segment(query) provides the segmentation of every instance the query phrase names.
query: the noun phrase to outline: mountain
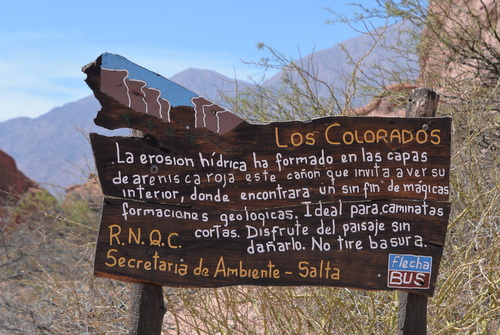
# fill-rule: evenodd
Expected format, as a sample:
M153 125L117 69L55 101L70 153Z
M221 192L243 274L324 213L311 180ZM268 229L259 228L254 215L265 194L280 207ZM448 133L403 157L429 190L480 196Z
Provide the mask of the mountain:
M205 97L214 102L220 103L221 94L228 95L233 95L236 89L242 89L251 85L240 80L232 79L220 74L216 71L196 69L194 68L190 68L175 75L169 79L179 84L200 95Z
M45 188L55 194L64 194L66 186L84 183L90 174L94 172L94 162L88 138L90 131L105 135L126 135L131 133L127 130L121 130L109 131L94 124L93 120L101 106L93 96L90 96L54 109L37 118L16 118L0 123L0 148L14 158L20 170L24 172L28 177L38 182ZM188 69L176 75L173 80L203 96L218 97L220 91L228 91L234 90L234 81L214 71L192 69Z
M3 202L8 200L11 195L17 196L26 192L31 188L38 188L37 184L28 178L17 168L16 163L13 158L1 150L0 151L0 169L2 172L0 175L0 207L5 203ZM1 212L0 208L0 221L1 221Z
M89 132L97 131L98 127L93 124L93 119L100 108L99 104L94 97L89 97L53 109L49 112L35 119L25 118L16 118L0 123L0 148L12 156L16 161L19 169L25 173L28 177L40 183L42 187L49 189L54 192L61 193L61 188L83 181L93 169L93 160L87 137ZM104 129L98 132L105 133Z
M89 97L58 107L35 119L25 118L16 118L0 123L0 149L11 155L17 162L19 169L53 193L62 194L68 186L85 182L90 173L94 172L94 163L88 139L89 132L120 135L129 133L128 129L111 132L94 125L93 120L100 108L99 104L93 96ZM320 50L297 61L308 66L318 75L320 79L331 85L340 85L339 80L343 74L350 75L355 67L346 57L346 50L355 61L362 58L369 49L372 39L371 35L362 35L325 50ZM236 88L242 89L252 84L240 81L236 85L235 80L224 76L214 71L190 68L177 74L170 79L216 103L220 103L220 93L229 94L234 93ZM386 46L395 44L398 31L403 33L408 27L402 24L402 28L398 27L395 34L387 36L381 41L386 47L377 46L365 60L365 65L361 68L366 77L376 80L376 71L367 69L369 64L378 63L382 67L394 66L395 54L388 50ZM283 73L282 71L262 84L268 87L280 87ZM325 87L318 88L318 95L329 94Z
M332 86L337 98L342 100L346 85L350 83L353 74L358 82L371 87L383 87L405 79L414 80L418 77L418 58L416 54L411 52L411 45L415 43L409 40L413 38L408 32L419 29L408 21L396 25L378 28L367 34L348 39L328 49L319 50L300 59L295 62L296 66L307 69L320 82L328 83L329 87L324 85L310 82L311 86L316 88L316 94L321 97L329 97ZM357 107L368 103L373 93L365 92L358 86L353 104ZM265 82L266 87L279 87L286 73L282 71ZM381 80L382 74L386 76L389 69L400 71L400 77L388 82ZM294 82L302 82L297 73L291 73ZM400 50L404 45L409 52L401 54Z

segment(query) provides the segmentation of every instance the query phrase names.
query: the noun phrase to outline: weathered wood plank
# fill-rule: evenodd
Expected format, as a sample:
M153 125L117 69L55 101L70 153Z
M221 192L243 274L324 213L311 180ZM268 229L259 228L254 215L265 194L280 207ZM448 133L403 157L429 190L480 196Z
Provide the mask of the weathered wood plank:
M407 209L422 208L423 203L417 204L412 201L387 201L373 202L379 208L396 212L374 215L353 215L351 208L366 208L367 203L363 202L300 206L268 210L231 211L193 209L110 198L105 203L101 227L96 251L95 272L102 276L122 279L127 278L140 282L189 286L223 286L240 284L263 285L313 285L344 286L368 289L388 289L388 277L387 264L390 254L397 254L404 250L406 254L425 254L433 257L429 270L428 290L417 286L418 291L428 294L432 292L442 250L444 232L439 223L442 217L420 214L398 212L395 208ZM279 276L250 277L238 272L241 263L244 269L268 269L271 262L274 270L279 270ZM310 274L328 266L338 268L341 274L334 280L325 279L325 273ZM440 209L444 218L449 215L449 204L429 202L425 204L428 210ZM221 263L238 271L228 275ZM198 269L201 263L206 271L202 274Z
M427 307L428 297L423 295L409 292L399 292L398 334L403 335L425 335L427 332ZM427 117L434 117L436 112L439 101L439 95L433 90L426 88L420 88L412 91L406 109L406 118Z
M311 201L348 200L368 199L367 193L361 190L368 183L386 186L370 195L370 199L399 198L421 200L447 201L449 197L449 177L447 172L449 164L449 118L432 119L432 128L419 133L426 142L420 143L399 137L371 143L340 143L341 139L329 137L333 145L324 140L311 145L293 146L290 142L286 148L283 140L276 141L276 129L282 129L281 135L293 138L300 136L292 134L315 134L335 124L346 125L340 133L375 132L382 130L384 134L409 132L416 133L430 122L421 118L404 123L404 119L331 117L311 121L307 123L295 122L262 126L250 125L239 127L225 135L213 135L228 144L210 148L211 141L193 136L192 141L184 141L184 147L177 149L165 149L155 139L109 138L91 135L98 169L103 172L100 176L105 193L111 196L121 196L131 188L131 198L147 200L140 190L133 192L133 175L146 176L158 184L147 187L152 192L171 186L178 189L186 202L196 186L198 191L214 192L223 187L230 200L227 205L264 206L258 203L246 203L240 198L242 186L249 192L268 189L275 190L278 184L285 190L304 187L335 186L337 192L328 196L312 194ZM125 168L128 175L127 184L112 181L124 175ZM340 193L343 187L352 187L361 191ZM392 183L398 192L392 191L387 187ZM206 202L198 205L209 206L219 205ZM159 176L169 179L159 184ZM267 206L280 205L267 202ZM299 205L303 199L296 199ZM160 202L164 199L154 199Z

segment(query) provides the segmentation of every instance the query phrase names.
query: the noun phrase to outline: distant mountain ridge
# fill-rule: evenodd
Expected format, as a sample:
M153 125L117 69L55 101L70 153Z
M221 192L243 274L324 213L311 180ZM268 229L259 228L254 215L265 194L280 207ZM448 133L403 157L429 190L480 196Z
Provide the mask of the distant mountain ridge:
M238 89L243 89L252 85L237 79L231 79L215 71L190 68L175 75L169 79L200 95L213 100L214 102L220 99L221 94L228 95L234 94L238 84Z
M101 107L93 95L82 99L53 109L47 113L33 119L25 117L11 119L0 123L0 149L12 156L17 163L19 169L31 178L53 193L64 194L66 187L85 182L89 174L94 172L94 161L87 135L91 132L107 135L128 135L130 130L120 130L110 131L95 125L93 121ZM214 71L193 69L188 69L172 77L175 82L205 96L219 96L219 92L230 91L232 80Z
M327 83L330 87L320 84L311 86L317 89L315 93L322 98L330 95L329 89L333 86L335 94L341 92L353 75L360 82L370 85L383 87L395 82L381 82L380 76L383 69L398 69L402 78L416 79L419 74L417 55L409 52L401 54L393 49L397 46L400 50L402 44L412 38L407 31L420 30L410 22L403 22L394 26L382 27L374 30L373 34L362 35L348 39L330 48L319 50L294 62L302 68L306 68L308 72L313 73L319 82ZM283 74L282 70L264 83L267 87L280 87ZM372 98L363 96L367 92L362 92L358 89L358 94L351 103L356 107L366 104ZM301 82L298 73L292 73L293 82ZM342 99L342 94L338 94L337 98Z
M63 194L66 187L85 182L89 174L94 172L94 163L87 137L90 132L119 135L128 134L128 130L115 131L111 132L95 125L92 121L101 107L93 95L57 108L35 119L25 118L16 118L0 123L0 149L12 156L16 161L18 166L26 175L54 193ZM345 41L343 47L336 45L331 48L317 51L313 54L305 57L298 62L310 63L321 80L331 84L336 84L341 73L351 73L354 65L345 59L345 49L355 61L363 56L370 38L369 36L360 36ZM191 68L177 74L169 79L219 104L221 94L231 95L235 90L251 86L251 84L226 77L214 71ZM385 52L382 47L377 47L370 56L369 63L378 62L384 66L389 66L388 59L394 59L394 54L389 51ZM282 71L262 84L269 87L281 87ZM386 44L396 43L393 39L388 38ZM317 94L322 95L328 93L318 90Z
M16 118L0 123L0 148L11 155L16 161L19 169L25 173L28 177L40 183L42 187L56 191L59 186L64 187L84 180L93 165L93 160L85 134L96 130L97 126L93 125L93 118L100 107L96 99L92 96L53 109L47 113L35 119L25 118Z

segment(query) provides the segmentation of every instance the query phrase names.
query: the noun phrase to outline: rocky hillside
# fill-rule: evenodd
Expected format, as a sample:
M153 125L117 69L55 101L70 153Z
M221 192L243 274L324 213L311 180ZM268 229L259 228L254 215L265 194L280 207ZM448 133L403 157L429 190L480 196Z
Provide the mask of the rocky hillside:
M13 158L1 150L0 151L0 171L3 171L0 174L0 201L6 201L13 195L18 195L22 194L26 192L31 188L37 188L38 186L35 182L26 177L23 172L18 169L16 163Z
M27 177L17 167L16 163L12 157L0 150L0 230L0 234L5 232L14 223L23 220L23 214L19 209L13 210L24 196L29 193L44 192L38 185L38 184Z
M93 159L88 140L88 133L93 132L107 133L93 124L93 119L100 107L95 97L88 97L81 100L59 107L55 108L46 114L34 119L24 118L17 118L0 123L0 148L11 155L16 161L19 167L26 175L54 193L64 194L64 187L84 181L93 170Z
M467 93L464 84L474 85L476 83L489 87L497 86L500 73L500 38L499 34L500 18L500 2L496 0L458 0L453 2L432 2L430 8L435 24L427 27L423 34L426 44L420 59L420 66L422 70L421 82L429 83L448 94L458 95L458 91L463 91L462 97L467 97L463 93ZM448 35L446 39L442 37L442 30L448 31ZM450 84L453 80L456 85Z

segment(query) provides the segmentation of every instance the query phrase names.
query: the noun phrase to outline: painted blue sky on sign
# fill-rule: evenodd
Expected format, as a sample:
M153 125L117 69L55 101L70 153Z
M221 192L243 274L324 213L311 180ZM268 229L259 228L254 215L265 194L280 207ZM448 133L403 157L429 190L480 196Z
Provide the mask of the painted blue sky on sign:
M244 1L225 0L219 1L143 1L117 0L103 1L92 0L83 2L50 0L42 1L19 0L2 3L2 19L0 23L0 122L19 116L36 117L47 112L54 107L91 95L80 68L106 51L122 55L130 60L166 77L170 77L188 68L210 69L229 77L244 80L253 75L263 76L263 69L244 63L255 62L270 55L256 47L261 42L268 44L287 57L298 58L314 51L331 47L344 40L360 34L351 28L341 24L329 25L324 21L336 18L327 8L350 16L357 8L345 5L351 1L320 0L310 1L266 1L262 0ZM376 4L375 0L361 2L368 7Z
M162 76L148 70L120 55L105 53L102 56L102 61L101 69L118 70L125 70L128 72L126 79L144 81L146 86L151 88L158 89L162 88L159 97L168 100L172 107L183 106L190 106L193 104L191 100L199 95Z

